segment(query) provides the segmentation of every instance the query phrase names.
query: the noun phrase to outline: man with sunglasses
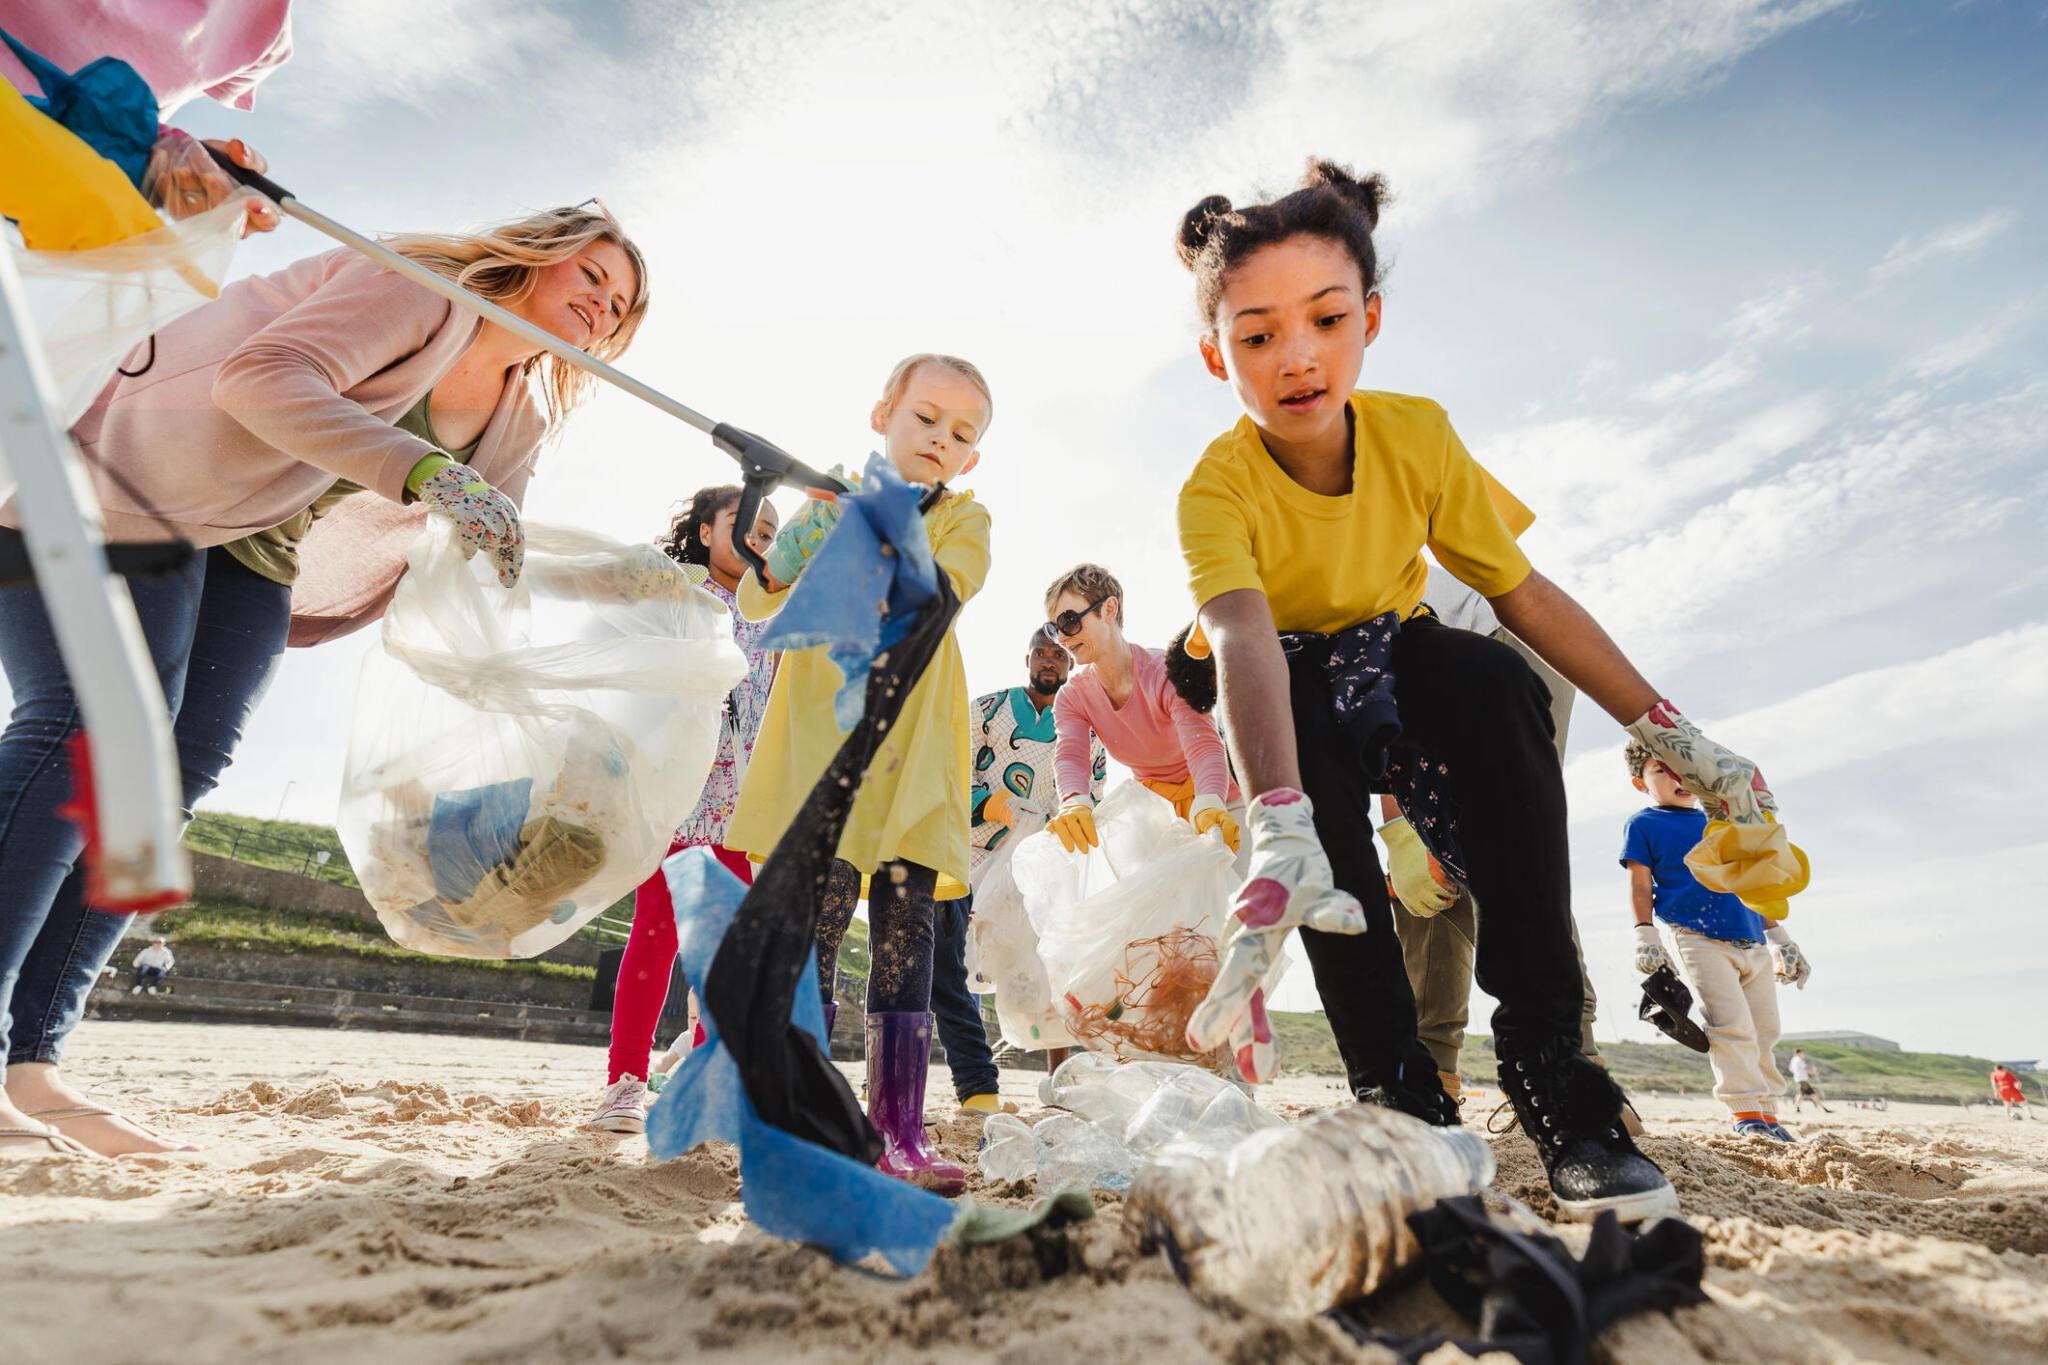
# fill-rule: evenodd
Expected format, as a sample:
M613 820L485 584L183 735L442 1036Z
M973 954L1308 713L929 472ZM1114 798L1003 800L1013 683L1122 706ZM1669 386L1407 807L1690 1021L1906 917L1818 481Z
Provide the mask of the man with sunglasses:
M1043 818L1056 805L1054 699L1066 682L1073 660L1039 628L1033 628L1025 655L1026 683L977 698L970 716L974 776L970 794L970 868L979 871L997 848L1014 835L1020 817L1028 813ZM973 906L971 897L938 904L932 1007L963 1112L989 1114L1008 1108L996 1094L998 1077L978 1006L966 983L965 943ZM1090 756L1091 791L1099 796L1106 773L1106 757L1098 743ZM1067 1050L1053 1048L1048 1062L1055 1067Z

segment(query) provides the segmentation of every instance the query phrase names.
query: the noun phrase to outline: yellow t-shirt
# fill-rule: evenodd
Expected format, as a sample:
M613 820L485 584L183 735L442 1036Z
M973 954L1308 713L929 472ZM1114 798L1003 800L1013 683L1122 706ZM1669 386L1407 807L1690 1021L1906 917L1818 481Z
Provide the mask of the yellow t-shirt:
M867 771L835 852L866 875L884 861L901 859L937 870L936 899L956 899L967 894L969 866L968 792L971 775L968 734L971 705L956 624L947 633ZM835 722L833 701L842 676L823 646L784 652L724 843L760 862L768 857L846 737ZM964 604L980 591L990 566L990 514L970 493L956 491L924 515L934 557ZM749 570L737 595L740 611L748 620L762 620L779 610L788 592L769 593Z
M1355 460L1352 492L1332 497L1302 488L1272 459L1249 416L1210 445L1179 493L1179 535L1197 609L1227 592L1251 588L1267 595L1277 630L1333 633L1391 610L1410 617L1423 599L1428 570L1420 552L1426 544L1444 568L1486 597L1499 596L1521 584L1532 568L1515 539L1535 518L1469 455L1439 404L1420 397L1362 391L1352 394Z

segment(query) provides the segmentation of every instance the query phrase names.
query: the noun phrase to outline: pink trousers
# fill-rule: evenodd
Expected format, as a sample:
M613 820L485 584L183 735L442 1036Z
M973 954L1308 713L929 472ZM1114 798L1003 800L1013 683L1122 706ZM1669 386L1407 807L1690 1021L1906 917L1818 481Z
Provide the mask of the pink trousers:
M658 868L637 890L631 931L621 961L613 1006L607 1084L627 1075L647 1079L655 1033L666 1001L679 943L673 905L666 879ZM714 857L750 885L753 869L745 854L720 846L713 846ZM692 845L673 843L670 854Z

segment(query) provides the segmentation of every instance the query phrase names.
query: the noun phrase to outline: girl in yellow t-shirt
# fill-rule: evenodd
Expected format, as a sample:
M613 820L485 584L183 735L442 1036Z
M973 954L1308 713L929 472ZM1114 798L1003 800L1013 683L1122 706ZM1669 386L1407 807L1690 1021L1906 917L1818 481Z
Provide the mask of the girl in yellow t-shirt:
M1286 931L1298 926L1357 1096L1445 1125L1458 1119L1417 1036L1414 1003L1371 838L1370 791L1392 791L1482 906L1476 979L1502 1003L1493 1020L1503 1088L1540 1151L1563 1212L1587 1220L1605 1208L1631 1220L1677 1209L1669 1183L1623 1132L1620 1091L1579 1050L1581 987L1570 925L1564 791L1545 686L1511 647L1420 613L1427 546L1444 568L1489 599L1502 624L1667 761L1714 810L1758 827L1774 804L1752 764L1708 741L1647 683L1586 611L1531 567L1514 539L1528 515L1472 458L1435 402L1354 388L1383 316L1373 235L1385 185L1318 161L1294 193L1242 210L1213 195L1185 214L1177 247L1196 280L1205 366L1234 389L1246 415L1206 450L1179 495L1180 536L1202 628L1217 657L1222 720L1247 797L1252 860L1215 987L1189 1023L1190 1042L1205 1049L1230 1040L1247 1077L1263 1080L1275 1061L1259 982Z
M817 956L829 1035L836 1011L833 987L839 946L867 882L871 957L866 1000L866 1051L870 1118L885 1144L880 1170L950 1196L964 1187L965 1172L940 1158L924 1133L923 1102L933 1024L929 1012L934 950L934 900L962 897L968 878L969 699L960 645L950 629L867 771L839 843L818 911ZM727 837L727 845L765 862L841 744L832 701L842 677L822 646L784 653ZM988 385L976 366L955 357L923 354L898 363L870 417L894 469L909 483L943 484L974 469L993 408ZM990 564L990 515L968 492L950 492L924 515L933 555L963 604L981 590ZM813 502L792 518L767 557L772 572L797 577L836 519L836 506ZM788 585L763 585L751 571L740 583L741 614L758 621L780 609Z

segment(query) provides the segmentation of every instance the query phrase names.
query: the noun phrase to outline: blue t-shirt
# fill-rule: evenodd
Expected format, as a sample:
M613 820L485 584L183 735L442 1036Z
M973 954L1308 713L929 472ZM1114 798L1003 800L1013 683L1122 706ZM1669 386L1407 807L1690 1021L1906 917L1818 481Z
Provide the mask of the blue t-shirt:
M1734 895L1711 891L1698 883L1683 858L1701 840L1707 818L1701 809L1653 806L1637 812L1627 823L1621 862L1643 864L1652 871L1654 918L1716 940L1763 942L1767 925L1763 917Z

